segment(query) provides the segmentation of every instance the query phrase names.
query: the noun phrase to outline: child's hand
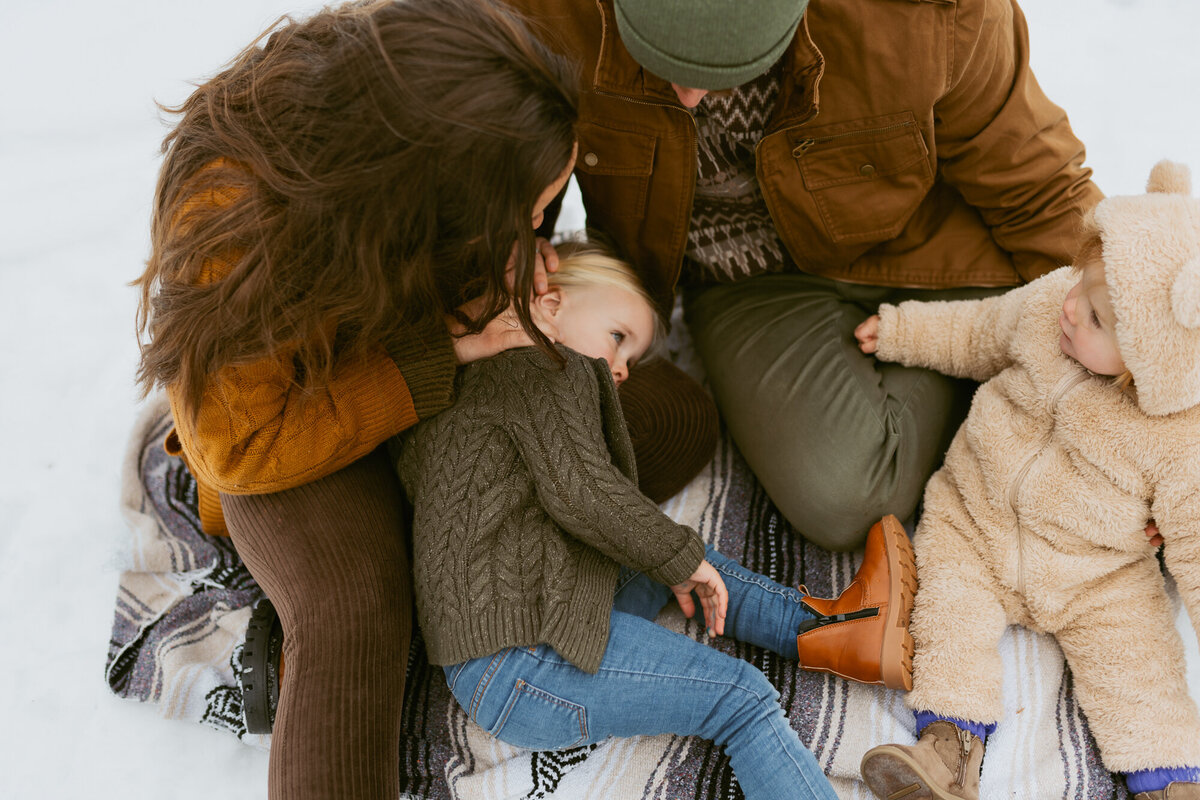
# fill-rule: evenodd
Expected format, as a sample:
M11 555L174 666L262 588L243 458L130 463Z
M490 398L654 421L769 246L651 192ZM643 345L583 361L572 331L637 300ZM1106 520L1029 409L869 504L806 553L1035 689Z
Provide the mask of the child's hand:
M878 344L878 330L880 318L878 314L871 316L857 326L854 332L855 337L862 352L866 354L872 354L876 352Z
M695 607L691 594L693 590L700 598L706 624L710 635L722 635L728 602L728 592L723 580L715 568L708 561L702 561L692 576L685 582L671 587L683 613L690 618L695 614Z

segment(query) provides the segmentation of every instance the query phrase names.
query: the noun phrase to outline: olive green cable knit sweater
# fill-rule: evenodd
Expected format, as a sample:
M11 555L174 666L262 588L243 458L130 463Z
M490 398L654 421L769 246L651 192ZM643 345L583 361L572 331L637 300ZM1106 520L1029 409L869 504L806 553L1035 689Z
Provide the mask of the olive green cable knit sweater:
M638 490L632 448L608 365L560 347L568 362L563 370L536 348L521 348L466 366L458 377L456 404L393 441L399 475L415 508L413 562L418 618L432 663L443 666L491 654L507 647L546 643L579 668L595 673L604 654L619 563L670 586L688 580L704 557L704 545L696 532L671 520Z

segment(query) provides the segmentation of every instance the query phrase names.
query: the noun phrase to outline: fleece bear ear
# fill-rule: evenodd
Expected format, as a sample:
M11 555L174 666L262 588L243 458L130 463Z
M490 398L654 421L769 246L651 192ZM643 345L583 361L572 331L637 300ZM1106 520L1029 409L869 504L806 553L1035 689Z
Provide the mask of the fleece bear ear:
M1152 169L1147 185L1147 192L1154 193L1164 193L1190 195L1191 191L1190 171L1187 166L1179 163L1164 160L1157 163Z
M1172 310L1178 322L1185 327L1192 329L1200 328L1200 257L1194 257L1184 264L1172 287L1171 298Z

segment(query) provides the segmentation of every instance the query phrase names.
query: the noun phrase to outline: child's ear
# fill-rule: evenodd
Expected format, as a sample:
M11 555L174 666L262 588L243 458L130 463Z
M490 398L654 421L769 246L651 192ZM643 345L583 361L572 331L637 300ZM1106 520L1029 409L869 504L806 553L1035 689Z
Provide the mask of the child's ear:
M552 286L544 294L538 295L534 298L534 302L544 315L552 319L557 316L562 307L564 296L560 287Z

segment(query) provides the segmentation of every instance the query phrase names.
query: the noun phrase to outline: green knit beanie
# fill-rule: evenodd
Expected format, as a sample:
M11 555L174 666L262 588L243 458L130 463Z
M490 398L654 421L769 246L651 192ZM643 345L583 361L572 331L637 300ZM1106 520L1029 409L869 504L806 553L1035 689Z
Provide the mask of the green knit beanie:
M621 38L628 51L646 69L670 82L689 88L715 90L741 85L767 71L791 42L809 0L614 0L614 9Z

